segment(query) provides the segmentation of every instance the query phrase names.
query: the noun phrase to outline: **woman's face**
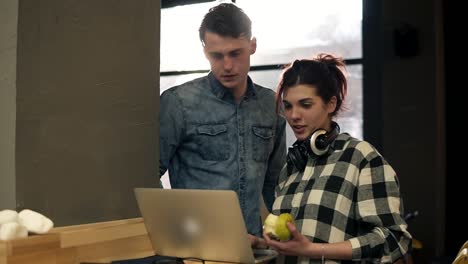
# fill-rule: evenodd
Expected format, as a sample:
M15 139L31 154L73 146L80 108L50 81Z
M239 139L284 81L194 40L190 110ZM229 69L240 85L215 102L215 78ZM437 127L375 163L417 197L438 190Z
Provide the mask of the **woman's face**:
M305 85L302 84L288 87L283 94L283 103L285 116L295 135L298 140L305 140L316 130L320 128L330 131L331 118L330 114L334 112L336 105L336 97L332 97L329 103L325 103L316 93L317 88L312 85Z

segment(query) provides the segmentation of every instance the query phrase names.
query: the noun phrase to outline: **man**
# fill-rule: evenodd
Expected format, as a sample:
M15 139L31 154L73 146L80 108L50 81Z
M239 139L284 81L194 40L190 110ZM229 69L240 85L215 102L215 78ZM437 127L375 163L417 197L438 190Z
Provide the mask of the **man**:
M274 198L274 189L279 172L285 163L285 121L275 113L275 95L273 91L255 84L248 76L250 65L250 56L256 52L256 39L252 37L250 19L242 10L233 4L224 3L210 9L202 21L199 32L205 55L210 64L211 72L206 76L169 89L162 94L160 100L160 177L168 168L171 188L235 190L237 194L249 234L261 236L262 228L260 213L260 193L262 193L266 206L270 211Z

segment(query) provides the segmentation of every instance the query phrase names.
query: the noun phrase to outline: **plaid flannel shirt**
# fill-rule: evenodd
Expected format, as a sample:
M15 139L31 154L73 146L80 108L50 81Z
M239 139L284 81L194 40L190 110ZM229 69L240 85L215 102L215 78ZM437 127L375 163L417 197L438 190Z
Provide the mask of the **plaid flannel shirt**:
M349 240L352 246L352 261L327 260L327 263L392 263L406 254L411 246L411 236L406 229L407 225L403 217L403 204L400 196L398 179L395 172L392 168L371 144L355 139L344 133L339 135L331 145L328 155L316 158L310 157L304 172L293 171L292 175L287 175L286 165L282 170L276 190L276 199L273 206L273 213L278 214L287 212L292 214L299 232L309 238L312 242L323 243L331 243ZM281 258L285 263L320 263L321 259L311 259L304 257L288 257Z

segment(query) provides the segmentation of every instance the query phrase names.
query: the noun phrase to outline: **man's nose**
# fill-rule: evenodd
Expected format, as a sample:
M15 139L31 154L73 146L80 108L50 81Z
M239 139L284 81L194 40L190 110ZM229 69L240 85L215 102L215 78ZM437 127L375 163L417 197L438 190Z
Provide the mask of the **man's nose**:
M224 56L223 65L224 69L227 70L231 70L233 65L232 59L227 56L225 58Z

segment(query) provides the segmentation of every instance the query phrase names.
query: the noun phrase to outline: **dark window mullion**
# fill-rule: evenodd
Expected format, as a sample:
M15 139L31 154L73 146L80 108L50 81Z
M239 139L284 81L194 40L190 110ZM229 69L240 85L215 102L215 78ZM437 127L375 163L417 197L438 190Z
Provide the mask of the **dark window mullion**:
M164 71L160 73L160 76L167 76L182 75L186 74L205 73L210 71L208 70L191 70L187 71ZM280 70L286 65L284 64L274 64L272 65L261 65L251 66L250 69L252 71L276 70ZM362 58L357 58L353 59L345 59L344 61L346 65L353 65L362 64L363 62Z

